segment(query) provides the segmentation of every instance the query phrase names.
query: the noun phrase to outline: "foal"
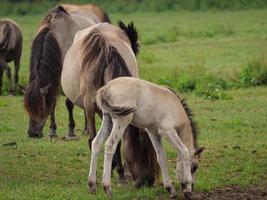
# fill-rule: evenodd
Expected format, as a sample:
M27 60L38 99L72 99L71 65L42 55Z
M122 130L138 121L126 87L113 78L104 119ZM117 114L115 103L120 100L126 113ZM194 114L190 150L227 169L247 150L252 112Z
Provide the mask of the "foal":
M167 140L179 153L177 161L177 174L182 187L183 193L187 196L192 195L192 188L194 181L194 176L197 168L199 156L204 148L197 148L196 137L196 129L192 119L192 114L186 103L182 100L174 93L168 89L146 81L130 77L121 77L111 81L105 86L98 90L97 95L97 102L103 113L103 121L100 129L92 144L92 150L90 168L88 179L89 186L91 191L95 191L96 179L97 158L101 147L106 137L109 136L105 146L105 152L103 176L103 187L108 195L112 196L111 185L111 161L117 145L128 125L131 124L135 126L146 130L152 143L157 155L157 160L161 169L164 185L170 194L171 199L178 196L169 177L165 157L165 152L162 146L161 137L165 136Z

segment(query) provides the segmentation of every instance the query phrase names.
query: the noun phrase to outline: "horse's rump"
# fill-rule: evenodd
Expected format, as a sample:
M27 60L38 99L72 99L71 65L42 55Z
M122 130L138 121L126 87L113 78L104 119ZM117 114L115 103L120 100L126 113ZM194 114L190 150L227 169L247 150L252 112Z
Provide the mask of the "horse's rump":
M22 36L21 32L19 28L14 21L7 19L2 19L4 20L0 20L0 51L6 50L10 51L16 48L16 46L18 42L22 42Z

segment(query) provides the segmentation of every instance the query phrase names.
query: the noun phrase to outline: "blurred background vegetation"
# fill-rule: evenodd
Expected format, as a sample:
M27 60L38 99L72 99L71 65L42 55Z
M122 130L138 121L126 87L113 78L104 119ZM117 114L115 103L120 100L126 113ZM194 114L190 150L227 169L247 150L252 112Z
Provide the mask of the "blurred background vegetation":
M188 10L192 11L201 10L236 10L259 9L263 9L267 7L267 0L111 0L72 0L71 3L95 3L101 5L109 12L120 12L124 13L150 11L150 12L157 11L159 12L164 11L169 11ZM46 13L48 9L58 4L66 2L71 2L64 0L1 0L1 4L0 15L13 14L17 14L21 15Z

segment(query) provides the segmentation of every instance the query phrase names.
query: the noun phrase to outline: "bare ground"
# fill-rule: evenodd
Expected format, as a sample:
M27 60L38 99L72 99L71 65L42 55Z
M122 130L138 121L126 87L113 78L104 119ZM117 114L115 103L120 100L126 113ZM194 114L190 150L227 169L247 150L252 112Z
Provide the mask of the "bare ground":
M267 200L267 188L258 186L252 187L252 186L245 188L243 188L239 186L231 186L227 187L219 188L209 192L200 192L195 194L193 199L196 200L203 200L201 199L210 200Z

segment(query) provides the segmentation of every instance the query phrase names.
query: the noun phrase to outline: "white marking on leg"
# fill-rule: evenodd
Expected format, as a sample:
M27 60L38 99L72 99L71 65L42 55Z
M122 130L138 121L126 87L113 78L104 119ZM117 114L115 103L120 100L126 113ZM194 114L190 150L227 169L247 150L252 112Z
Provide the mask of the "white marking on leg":
M101 149L101 147L103 144L105 139L109 134L111 130L112 126L112 122L110 116L107 114L103 114L103 120L99 131L98 132L97 136L94 139L92 143L91 160L90 164L90 168L88 177L88 181L89 187L94 187L94 186L96 182L96 175L97 163L97 159Z

